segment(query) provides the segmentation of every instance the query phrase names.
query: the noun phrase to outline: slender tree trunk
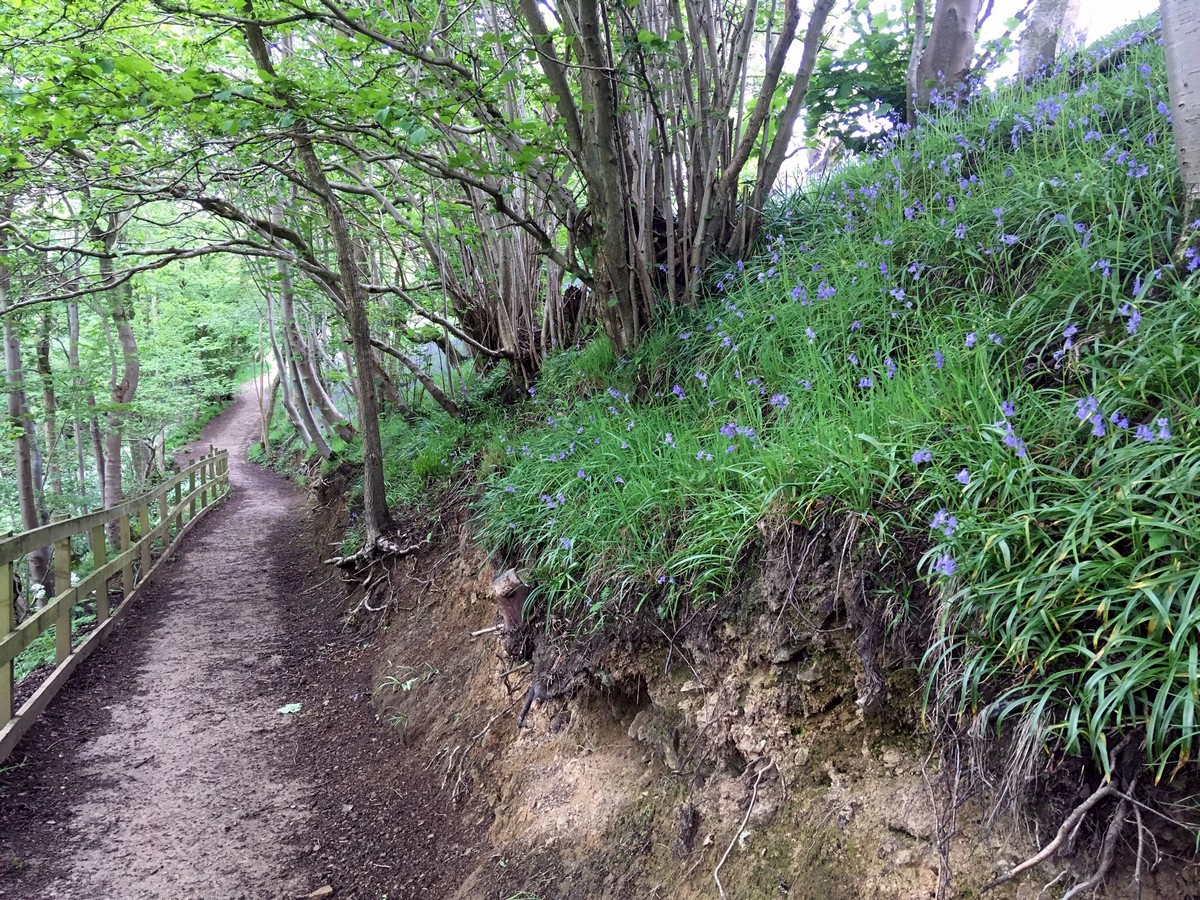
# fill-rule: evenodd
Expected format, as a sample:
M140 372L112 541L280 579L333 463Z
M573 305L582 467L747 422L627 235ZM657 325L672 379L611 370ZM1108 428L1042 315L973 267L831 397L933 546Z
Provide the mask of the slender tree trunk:
M338 265L339 285L355 356L364 363L357 367L359 415L359 429L362 439L365 542L368 546L377 545L391 523L387 505L377 399L372 372L372 346L366 304L366 294L348 221L307 133L301 126L293 132L293 140L303 173L325 213ZM268 73L275 72L260 26L247 25L245 31L251 54L259 68ZM251 12L251 3L247 0L246 11Z
M285 358L277 339L273 299L269 289L263 292L266 299L268 319L268 333L280 380L282 399L285 412L305 447L316 445L321 456L327 459L330 455L330 450L312 419L302 395L297 404L297 384L290 355Z
M106 488L107 468L104 449L103 434L100 422L99 416L96 412L96 402L94 396L90 391L87 397L87 404L91 412L88 423L91 438L93 459L97 474L98 489L102 507L106 494Z
M261 406L261 445L267 458L271 458L270 434L280 389L281 381L280 374L276 373L268 382Z
M400 361L430 394L434 401L453 417L459 418L461 413L456 404L440 389L436 383L418 364L395 348L379 340L372 340L373 345L386 354Z
M83 387L83 380L80 374L79 349L79 339L80 333L78 303L72 300L68 306L68 365L74 397L72 405L78 411L79 398ZM87 496L87 473L85 461L85 440L86 420L77 411L73 418L72 426L75 454L78 503L78 510L81 515L88 511ZM90 531L87 539L91 541Z
M1019 56L1018 71L1021 78L1029 78L1052 67L1058 54L1062 49L1060 42L1068 46L1075 44L1079 36L1078 22L1082 0L1037 0L1019 41Z
M42 388L43 400L43 449L47 470L47 481L52 495L56 498L61 498L63 492L62 473L58 450L58 403L53 378L50 351L53 322L50 312L44 312L41 321L41 330L36 350L37 369Z
M921 109L929 108L935 88L944 99L966 80L973 58L976 36L976 24L983 0L937 0L929 41L918 66L917 81L917 106Z
M3 337L9 426L15 435L13 445L19 510L23 529L28 530L36 528L42 524L36 499L35 474L33 470L33 448L27 404L21 351L17 325L12 316L3 314L9 305L10 273L7 264L0 260L0 316L3 322ZM27 558L31 583L44 584L47 597L52 592L49 546L35 550ZM11 212L12 201L10 197L6 204L5 216Z
M908 65L906 71L906 104L905 108L907 125L915 125L918 106L919 89L918 76L920 62L924 52L926 39L927 11L926 0L914 0L914 20L912 32L912 43Z
M354 430L346 416L339 411L323 385L312 354L296 322L294 292L290 266L286 260L279 259L275 264L279 281L280 315L280 327L283 333L285 346L294 363L295 370L304 383L305 390L310 402L314 405L326 425L345 441L350 441L354 435ZM275 204L272 209L272 221L278 224L282 222L282 208Z
M1185 222L1190 223L1200 215L1200 5L1193 0L1160 0L1163 28L1163 42L1166 56L1167 76L1176 152L1183 183ZM1193 240L1194 231L1183 235L1183 240Z
M113 355L110 371L110 397L111 407L105 418L105 451L104 508L113 508L125 499L122 466L122 445L128 405L134 400L140 376L140 365L136 340L132 326L133 310L131 282L127 282L108 293L109 313L116 332L120 361ZM101 235L104 247L110 252L116 245L120 224L116 214L109 214L106 229ZM102 276L106 282L111 279L111 259L102 259L100 263ZM119 537L116 523L111 524L108 537L115 542Z

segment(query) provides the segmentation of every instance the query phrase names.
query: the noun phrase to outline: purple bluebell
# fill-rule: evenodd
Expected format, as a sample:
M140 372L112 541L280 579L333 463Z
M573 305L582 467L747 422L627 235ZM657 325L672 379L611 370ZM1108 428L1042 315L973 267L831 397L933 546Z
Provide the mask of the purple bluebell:
M952 536L957 527L958 523L956 517L945 508L941 508L935 514L929 527L933 530L941 530L946 537Z

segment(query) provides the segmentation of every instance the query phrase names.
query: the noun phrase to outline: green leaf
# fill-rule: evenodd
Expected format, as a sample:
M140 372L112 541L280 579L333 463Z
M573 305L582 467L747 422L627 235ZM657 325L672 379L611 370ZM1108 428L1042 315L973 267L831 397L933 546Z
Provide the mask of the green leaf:
M142 75L147 74L153 71L153 67L150 62L140 57L121 57L111 61L113 66L120 73L131 75Z

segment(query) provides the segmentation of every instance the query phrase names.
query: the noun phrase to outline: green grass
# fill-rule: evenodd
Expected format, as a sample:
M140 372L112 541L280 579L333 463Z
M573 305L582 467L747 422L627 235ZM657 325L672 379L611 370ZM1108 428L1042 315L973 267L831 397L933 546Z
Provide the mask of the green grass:
M421 461L426 478L444 477L450 445L496 461L478 513L483 543L527 563L538 588L531 601L592 628L632 609L665 617L722 597L747 575L744 563L772 512L805 521L816 506L860 515L878 552L902 554L915 543L926 548L918 564L941 608L939 633L924 662L931 686L950 687L954 708L986 731L1037 722L1052 752L1091 755L1104 766L1112 736L1143 728L1146 759L1159 779L1194 755L1200 642L1200 492L1200 304L1192 256L1170 267L1182 222L1160 47L1136 37L1123 64L1101 75L1060 75L1029 90L1008 86L901 138L886 155L844 169L819 186L778 200L767 213L768 233L760 256L713 273L714 302L659 329L631 360L618 360L603 339L549 358L535 396L506 421L493 418L491 437L433 416L406 437L412 449L388 473L399 498Z
M55 654L56 626L52 624L48 629L36 637L14 660L14 679L18 684L40 666L55 667ZM78 607L72 610L72 645L77 646L82 642L95 624L95 611L91 609L85 610Z

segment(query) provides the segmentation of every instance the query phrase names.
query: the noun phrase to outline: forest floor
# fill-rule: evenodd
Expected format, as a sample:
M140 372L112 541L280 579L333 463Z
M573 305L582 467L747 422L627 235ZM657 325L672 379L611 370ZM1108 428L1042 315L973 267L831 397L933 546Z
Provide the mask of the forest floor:
M111 640L84 664L0 772L0 897L117 900L148 898L434 897L450 895L486 851L485 816L463 816L439 798L437 775L387 752L372 702L370 647L343 627L339 585L313 553L311 522L301 488L246 461L247 444L257 435L258 413L254 384L248 384L233 407L210 423L192 453L211 444L230 449L232 494L197 526L175 558L159 572ZM278 711L298 702L303 716Z

